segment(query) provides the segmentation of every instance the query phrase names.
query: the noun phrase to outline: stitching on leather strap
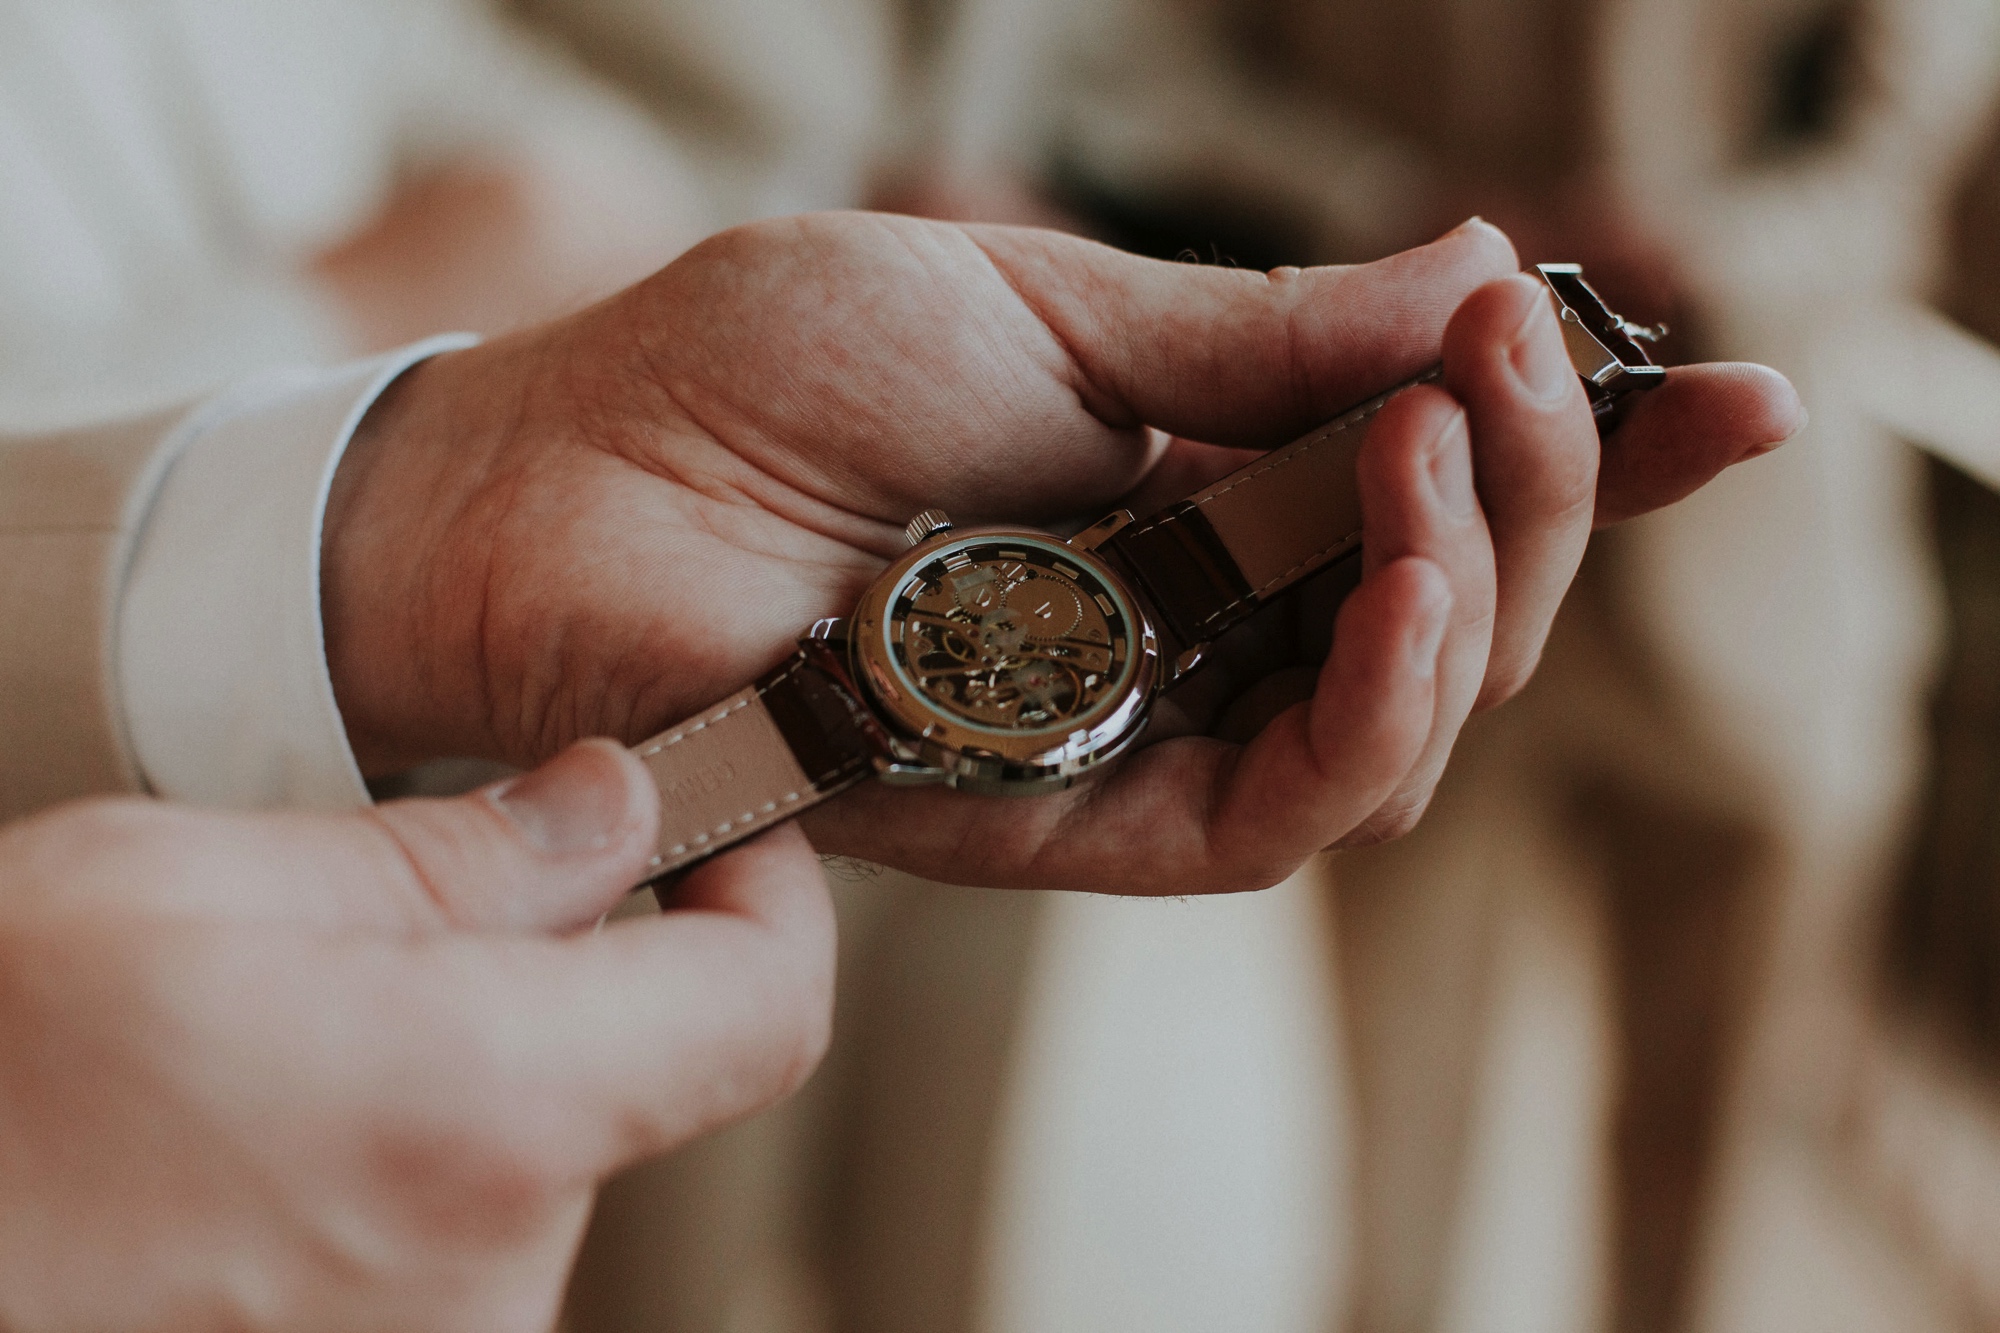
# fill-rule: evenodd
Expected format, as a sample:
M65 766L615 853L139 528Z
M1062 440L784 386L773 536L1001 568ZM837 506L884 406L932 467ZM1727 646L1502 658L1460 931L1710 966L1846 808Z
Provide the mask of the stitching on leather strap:
M1393 399L1410 388L1439 381L1443 377L1441 365L1351 410L1323 428L1285 456L1252 468L1223 488L1191 506L1197 510L1242 485L1304 456L1315 448L1354 427L1368 423ZM1300 561L1275 579L1252 592L1253 598L1282 582L1359 536L1357 531ZM1155 530L1174 520L1175 514L1171 510L1130 530L1130 536L1136 537ZM1233 613L1248 603L1248 598L1238 598L1199 622L1196 628L1202 628Z
M752 829L761 823L775 820L791 807L803 802L809 795L823 795L823 786L831 781L857 773L865 764L865 758L848 761L810 781L805 789L788 793L774 801L767 802L758 810L745 813L689 840L669 848L665 854L654 858L653 865L663 864L667 857L676 857L701 848L725 835Z
M825 785L857 773L868 764L867 756L854 756L809 781L805 787L788 793L669 848L652 859L651 865L658 868L670 857L677 857L702 848L724 836L752 829L763 823L775 821L806 800L808 796L822 794ZM807 665L803 659L794 659L775 677L755 687L754 693L721 710L658 740L640 753L642 759L653 757L694 734L720 724L752 703L761 701L769 692L789 680Z
M1264 593L1290 579L1304 569L1360 537L1362 531L1358 529L1348 535L1313 553L1252 591L1249 596L1236 599L1198 622L1198 628L1204 628L1227 617L1239 609L1249 605Z
M1361 530L1357 529L1307 556L1262 585L1252 589L1248 595L1231 600L1196 623L1196 629L1202 631L1230 617L1273 588L1285 583L1300 572L1361 536ZM1249 470L1229 485L1193 505L1197 510L1237 488L1304 457L1317 447L1343 432L1358 421L1373 418L1370 410L1366 415L1329 428L1294 451ZM1132 536L1137 537L1163 526L1176 517L1170 512L1131 531Z
M1235 481L1196 503L1194 507L1198 509L1247 483L1300 459L1347 428L1340 426L1327 430L1324 434L1314 437L1301 447L1274 460L1268 460L1260 467L1247 471Z
M769 691L792 677L805 665L803 661L795 659L777 676L768 682L757 686L753 696L743 698L727 708L659 739L639 754L642 759L652 757L689 737L724 721L733 714L762 699Z
M1311 438L1300 447L1276 459L1268 459L1245 470L1242 475L1223 488L1195 503L1192 507L1197 510L1243 485L1302 458L1315 448L1347 430L1354 422L1331 426L1321 434ZM1174 512L1170 509L1158 517L1149 520L1130 530L1130 536L1136 537L1155 530L1174 520Z

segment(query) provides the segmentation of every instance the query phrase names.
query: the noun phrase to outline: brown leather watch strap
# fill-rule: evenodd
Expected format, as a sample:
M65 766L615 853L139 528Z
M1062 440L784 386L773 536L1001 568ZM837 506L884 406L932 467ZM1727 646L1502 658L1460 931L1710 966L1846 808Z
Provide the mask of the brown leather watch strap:
M1272 452L1194 496L1117 533L1099 548L1138 580L1172 637L1176 653L1213 641L1286 590L1360 547L1362 523L1356 464L1367 424L1392 397L1411 387L1441 379L1441 366L1353 409L1288 446Z
M748 688L634 748L653 774L660 792L661 821L659 847L649 871L649 882L666 877L799 813L854 784L873 768L860 706L843 685L800 652Z

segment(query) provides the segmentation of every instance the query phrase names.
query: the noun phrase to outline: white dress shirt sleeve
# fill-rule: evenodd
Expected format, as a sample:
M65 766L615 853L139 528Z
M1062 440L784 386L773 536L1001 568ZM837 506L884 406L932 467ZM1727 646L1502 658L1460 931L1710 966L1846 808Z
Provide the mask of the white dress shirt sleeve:
M391 382L422 359L472 344L471 337L456 335L429 340L374 359L330 370L277 372L248 381L209 403L182 423L167 447L174 458L140 532L118 608L117 679L132 756L147 786L161 796L213 805L334 810L363 807L370 799L346 736L327 665L320 608L320 556L324 512L333 475L361 419Z

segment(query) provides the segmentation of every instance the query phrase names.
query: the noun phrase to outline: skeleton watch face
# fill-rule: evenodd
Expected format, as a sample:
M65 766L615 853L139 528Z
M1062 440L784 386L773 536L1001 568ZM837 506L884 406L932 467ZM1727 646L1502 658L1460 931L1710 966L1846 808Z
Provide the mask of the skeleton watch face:
M1063 544L1009 534L972 536L941 546L931 558L908 572L890 594L883 624L888 658L902 685L959 724L978 731L1026 737L1044 734L1059 737L1092 724L1107 708L1121 702L1134 674L1134 613L1119 590L1094 574Z

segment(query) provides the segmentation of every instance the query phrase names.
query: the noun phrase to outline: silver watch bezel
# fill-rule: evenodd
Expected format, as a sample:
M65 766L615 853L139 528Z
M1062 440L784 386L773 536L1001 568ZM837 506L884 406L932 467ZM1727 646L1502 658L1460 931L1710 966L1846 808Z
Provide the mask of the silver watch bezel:
M1123 576L1089 549L1043 531L1023 527L997 526L946 530L912 547L869 586L847 625L847 653L851 677L889 734L893 753L877 765L884 779L912 783L939 783L988 794L1039 794L1071 784L1084 774L1123 753L1141 733L1163 672L1159 638L1142 600ZM1110 588L1130 614L1132 671L1120 697L1096 711L1095 720L1052 745L1047 735L1010 736L965 724L907 687L889 659L884 627L891 600L907 576L951 546L989 542L998 537L1061 549L1064 557Z

